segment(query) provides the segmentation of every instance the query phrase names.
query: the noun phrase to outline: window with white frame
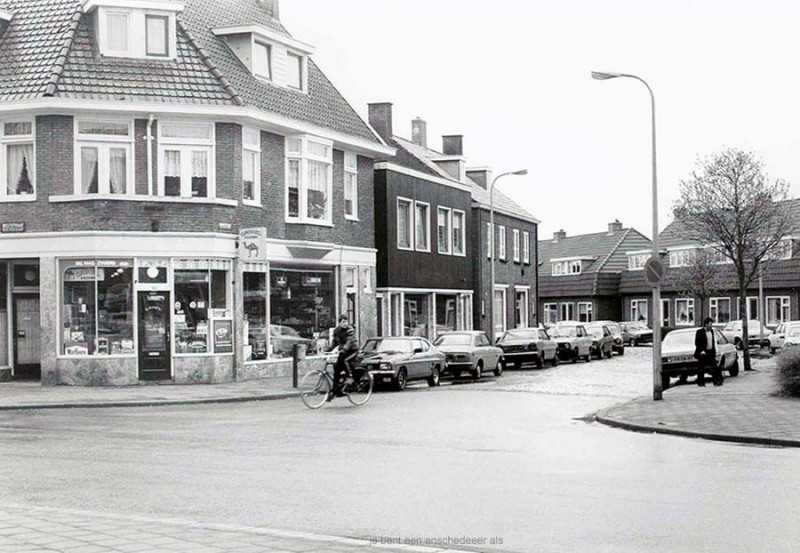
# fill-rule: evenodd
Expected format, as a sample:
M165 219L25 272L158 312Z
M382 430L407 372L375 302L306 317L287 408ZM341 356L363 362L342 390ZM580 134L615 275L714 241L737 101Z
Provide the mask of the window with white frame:
M522 231L522 260L524 264L530 264L530 234L526 231Z
M261 147L260 132L255 129L243 127L243 158L242 181L242 197L245 203L261 204Z
M171 197L192 198L215 198L214 141L214 124L209 123L164 122L159 127L159 172L158 195Z
M423 202L415 202L414 222L415 248L417 251L430 252L430 205Z
M724 264L733 263L731 259L726 255L722 252L715 248L709 246L706 249L706 258L709 264Z
M291 52L287 52L287 86L294 89L301 90L303 89L303 56Z
M22 121L18 122L3 122L0 126L0 178L2 182L0 186L0 201L28 198L35 194L35 184L34 133L32 121Z
M496 337L501 335L507 329L506 310L506 288L497 288L494 292L494 329Z
M557 303L543 303L544 315L544 324L555 324L558 320L558 307Z
M719 297L709 298L709 316L717 323L728 323L731 319L731 302L730 298Z
M271 46L267 44L258 41L254 41L252 47L253 54L252 65L253 63L252 69L255 76L270 80L272 79L271 58Z
M372 271L371 267L363 267L361 271L362 279L361 277L362 289L363 292L368 293L372 291Z
M675 322L676 326L694 326L695 323L694 298L677 298L675 301Z
M521 258L520 257L521 252L520 243L520 231L517 229L512 229L512 258L514 262L519 263Z
M516 328L527 328L529 325L529 288L515 288L515 324Z
M567 275L574 275L581 274L582 268L581 260L561 260L551 263L552 275L556 276Z
M413 200L402 198L397 198L397 245L398 249L409 250L413 249Z
M646 324L648 321L648 300L642 299L631 299L630 316L630 321L644 321Z
M287 167L287 184L286 205L287 221L316 224L331 224L332 168L332 142L322 139L303 135L288 137L286 143Z
M790 320L790 312L791 304L790 297L786 296L776 297L766 297L767 315L766 325L776 325Z
M452 210L452 253L455 255L461 256L465 255L466 221L464 211Z
M760 320L759 300L758 296L748 296L745 301L746 309L746 316L748 320ZM741 309L739 303L739 299L738 296L736 301L737 311L737 319L741 319Z
M118 6L100 6L98 10L97 23L98 45L100 54L104 56L134 58L168 58L176 56L176 11L162 10L150 10L120 5Z
M345 208L345 218L353 220L358 220L358 205L357 201L358 195L358 179L357 158L356 154L349 152L345 152L344 157L344 186Z
M156 56L165 57L169 55L169 16L161 15L145 14L146 51L145 52L147 56Z
M492 257L493 246L492 241L493 243L492 237L493 239L492 232L492 227L490 222L486 222L487 236L487 259Z
M501 260L506 260L506 227L502 225L498 225L498 253L497 258Z
M452 218L452 211L448 208L439 207L437 210L437 224L438 252L441 254L452 254L452 245L451 240L452 236L451 232Z
M132 132L132 125L130 121L97 120L78 120L75 131L75 194L133 194Z
M790 259L792 256L792 239L786 238L779 241L773 249L765 256L764 260L774 259L772 260L783 259Z
M592 313L592 302L578 302L578 321L583 322L592 322L593 318Z
M674 250L669 252L669 263L671 267L691 266L695 262L696 252L694 249L681 249L679 250Z
M628 254L628 270L642 270L647 262L651 255L650 253L638 253L634 254Z
M559 305L560 309L560 320L563 321L570 320L574 320L574 304L570 302L564 302Z
M670 325L671 301L670 299L665 299L661 298L661 316L662 326L666 327Z

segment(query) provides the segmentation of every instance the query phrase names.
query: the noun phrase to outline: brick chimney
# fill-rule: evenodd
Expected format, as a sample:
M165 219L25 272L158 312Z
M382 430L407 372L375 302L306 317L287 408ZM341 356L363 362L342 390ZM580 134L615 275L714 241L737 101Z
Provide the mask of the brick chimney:
M392 119L392 103L386 102L380 103L372 103L368 104L368 118L370 126L385 140L389 139L393 136Z
M427 128L426 121L418 117L411 121L412 127L412 142L420 146L427 148Z
M612 235L616 232L618 232L622 230L623 226L621 222L617 219L615 221L608 224L608 235Z
M488 190L492 177L492 172L490 168L467 168L466 173L467 177L483 188Z
M561 230L554 232L553 237L553 243L557 243L561 240L565 239L566 237L566 233L563 229L559 229Z
M443 154L450 156L463 156L463 135L448 135L442 136L443 148Z

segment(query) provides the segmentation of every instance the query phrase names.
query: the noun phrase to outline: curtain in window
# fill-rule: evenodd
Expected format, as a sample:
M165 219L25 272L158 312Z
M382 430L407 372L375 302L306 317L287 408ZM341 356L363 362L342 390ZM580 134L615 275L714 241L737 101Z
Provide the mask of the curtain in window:
M422 250L427 250L429 245L428 242L427 230L428 218L428 211L426 207L422 206L417 206L416 211L415 227L416 233L416 248Z
M128 51L128 16L125 14L108 14L107 21L107 28L108 34L107 39L109 49L115 51Z
M453 253L463 253L462 234L462 215L459 213L453 213L453 227L452 231L453 241Z
M243 199L248 200L254 200L255 198L254 184L255 180L256 160L257 154L250 151L244 151L243 160Z
M110 148L110 155L109 180L109 192L113 194L125 193L127 189L127 151L123 148Z
M81 147L81 194L94 194L98 192L98 149L95 147Z
M161 55L165 56L168 54L167 49L167 27L168 21L166 17L160 17L148 16L146 19L146 31L147 35L146 40L146 52L150 55Z
M181 196L181 152L174 150L166 150L164 153L164 166L163 170L164 178L164 192L166 196Z
M410 204L406 203L400 203L398 206L398 215L397 219L398 229L398 246L404 248L411 248L410 235Z
M356 175L349 173L345 173L345 213L348 215L354 215L355 213L354 204L356 188Z
M33 144L20 144L18 145L8 145L6 150L7 152L7 191L9 195L32 194L34 191L33 182L33 178L30 167L30 162L33 157Z
M312 219L326 219L328 196L327 192L328 172L328 165L312 161L308 161L308 165L307 216Z
M192 151L192 197L207 197L208 165L208 153L205 151Z
M288 191L288 217L299 217L299 192L300 170L300 160L289 160Z

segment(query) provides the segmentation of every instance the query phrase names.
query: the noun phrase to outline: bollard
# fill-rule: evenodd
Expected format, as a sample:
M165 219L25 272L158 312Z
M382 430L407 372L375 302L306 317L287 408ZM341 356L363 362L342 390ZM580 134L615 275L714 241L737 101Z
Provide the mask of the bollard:
M293 367L292 371L293 381L293 388L298 388L298 383L299 361L305 358L306 350L306 345L304 344L294 343L292 350L292 357L293 361L292 363Z

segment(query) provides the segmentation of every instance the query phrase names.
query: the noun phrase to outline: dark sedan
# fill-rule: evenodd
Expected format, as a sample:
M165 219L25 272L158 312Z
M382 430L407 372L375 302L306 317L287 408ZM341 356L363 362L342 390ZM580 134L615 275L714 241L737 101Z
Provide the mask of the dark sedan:
M503 359L506 366L511 362L517 370L524 363L534 363L538 368L542 368L545 362L549 362L556 366L559 361L557 351L557 343L552 340L545 329L537 328L521 328L506 331L498 340L497 345L503 352Z
M424 337L379 337L371 338L366 341L356 362L356 366L365 368L373 374L376 383L390 383L398 390L404 390L408 382L414 380L426 380L430 386L438 386L441 373L445 366L445 354L440 351Z
M588 323L585 327L587 331L592 338L592 354L600 360L603 356L611 359L614 345L614 338L609 328L605 325L597 323Z

